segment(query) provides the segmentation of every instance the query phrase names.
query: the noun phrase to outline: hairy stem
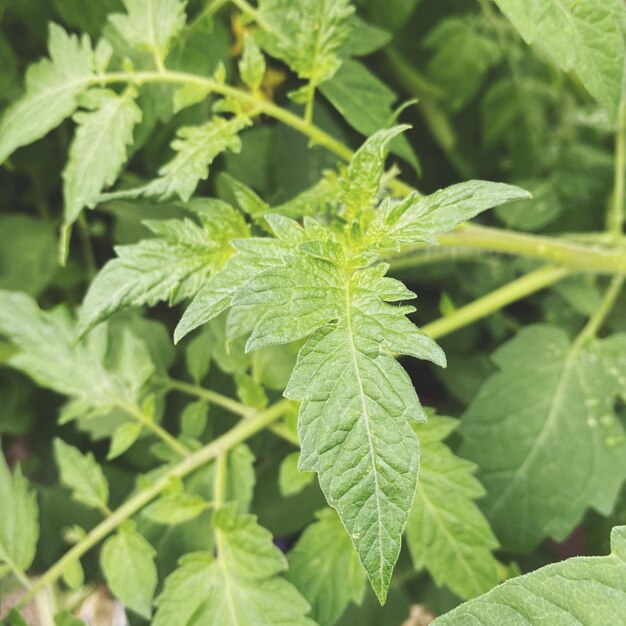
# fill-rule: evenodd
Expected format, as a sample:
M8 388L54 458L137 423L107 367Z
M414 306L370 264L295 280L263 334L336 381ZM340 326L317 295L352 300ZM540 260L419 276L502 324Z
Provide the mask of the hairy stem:
M195 470L218 457L240 443L266 428L285 413L290 404L288 400L282 400L251 418L243 420L230 430L204 447L194 452L168 470L154 483L132 497L88 533L86 537L76 544L42 575L34 583L30 589L18 602L17 609L25 606L39 591L60 578L68 565L73 561L80 558L89 550L116 529L121 523L135 514L165 490L174 478L183 478Z
M567 269L560 267L546 266L529 273L513 281L437 320L422 327L422 330L434 339L440 338L489 315L508 305L557 282L569 274Z

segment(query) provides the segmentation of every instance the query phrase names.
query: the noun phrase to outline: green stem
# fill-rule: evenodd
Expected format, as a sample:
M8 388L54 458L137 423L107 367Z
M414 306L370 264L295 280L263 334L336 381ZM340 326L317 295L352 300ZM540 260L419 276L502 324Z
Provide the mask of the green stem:
M493 313L514 302L553 284L570 274L566 268L547 266L536 270L484 296L444 317L422 327L422 331L435 339L445 336Z
M226 481L227 473L227 452L224 452L217 457L215 465L215 471L213 493L213 505L216 511L223 506L225 502Z
M214 391L195 385L180 381L167 378L168 379L161 379L162 383L167 387L181 392L190 395L206 400L211 403L226 409L235 414L245 417L249 417L257 411L233 399Z
M17 567L13 561L9 559L7 555L3 555L3 562L8 566L10 570L17 580L22 586L25 590L30 590L32 586L31 582L24 572Z
M438 237L441 247L463 250L480 250L536 258L582 272L611 273L626 273L626 249L594 245L584 245L576 242L548 237L515 232L503 229L491 228L467 223L460 226L454 231ZM398 257L389 259L392 269L397 260L403 268L409 267L408 255L412 252L424 253L424 246L416 246L405 250Z
M172 479L183 478L195 470L266 428L283 415L290 405L289 401L283 399L267 409L248 419L243 420L225 434L188 456L179 463L168 470L154 483L132 497L88 533L86 537L76 544L42 575L34 583L30 589L18 602L17 608L25 607L39 591L60 578L68 565L75 560L79 559L88 551L117 528L121 523L135 514L165 490L171 483Z
M615 239L621 238L624 221L624 210L626 198L626 98L620 104L615 144L615 174L613 198L610 207L607 218L607 229Z
M618 275L613 278L609 286L605 292L600 305L589 319L586 325L576 339L576 345L580 346L596 337L598 332L610 314L624 285L625 275Z
M178 454L183 457L189 456L191 450L179 441L148 416L143 413L139 408L130 404L122 403L118 403L119 408L135 419L159 438L169 447Z
M313 114L315 93L316 89L314 84L310 82L307 92L307 100L305 106L304 117L304 121L309 124L311 124L313 119Z
M190 33L204 20L208 17L212 16L218 12L221 8L229 2L229 0L213 0L207 4L185 28L185 32Z

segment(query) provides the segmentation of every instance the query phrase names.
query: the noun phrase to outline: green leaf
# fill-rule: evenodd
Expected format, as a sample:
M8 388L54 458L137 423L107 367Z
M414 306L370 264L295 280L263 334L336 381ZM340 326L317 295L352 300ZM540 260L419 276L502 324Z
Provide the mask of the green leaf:
M253 91L257 90L260 86L265 73L266 65L263 54L252 37L245 33L245 40L243 53L239 63L239 69L243 82Z
M129 608L143 617L150 619L152 613L151 608L153 596L157 583L157 573L154 560L157 551L131 526L121 527L118 533L111 537L104 543L101 553L101 566L108 585L113 594Z
M332 626L339 618L350 602L360 603L364 594L366 579L350 539L335 512L329 509L325 509L317 513L318 520L307 528L289 554L289 580L296 586L312 607L311 615L320 626Z
M491 208L516 200L531 197L528 192L512 185L476 180L472 180L447 187L427 196L420 197L413 193L400 202L389 199L382 203L373 222L368 231L368 236L382 246L395 246L420 242L436 244L436 235L448 232L460 224Z
M194 624L219 624L223 626L239 626L243 624L283 624L291 626L315 626L305 615L310 608L294 587L279 575L286 569L286 559L273 544L270 533L256 524L255 516L236 514L232 506L220 509L214 516L213 523L216 535L218 556L203 552L187 554L181 559L179 568L166 579L164 590L157 599L157 610L152 626L190 626Z
M215 200L194 201L200 225L190 220L148 221L145 225L157 236L132 245L118 246L116 250L118 257L108 262L91 284L81 308L79 322L79 334L84 334L98 323L120 310L130 306L153 305L160 301L166 301L173 305L196 294L211 275L221 268L234 251L230 244L231 239L249 236L249 229L241 215L225 203Z
M180 493L163 496L144 510L144 515L151 520L160 524L174 525L188 521L197 517L201 514L208 508L209 504L199 496L183 493Z
M614 354L608 342L596 341L586 345L571 342L560 328L538 325L525 328L493 354L493 359L500 371L489 377L463 417L461 431L464 442L460 452L465 457L479 464L479 478L488 491L482 506L504 548L519 551L530 550L546 536L563 541L580 521L586 509L591 506L606 516L611 511L622 483L626 477L626 436L615 414L615 400L619 390L610 373L615 367Z
M64 610L58 613L54 617L54 626L85 626L84 622L69 612Z
M91 89L80 100L81 105L89 111L80 111L73 118L78 126L74 140L70 148L69 159L63 174L65 207L64 212L64 221L66 225L72 224L91 198L100 193L104 187L114 183L127 157L127 146L133 142L133 128L141 121L142 113L135 103L136 89L127 89L121 96L108 89Z
M11 473L2 454L0 454L0 500L3 504L0 508L0 563L6 564L22 573L30 567L35 556L39 532L38 508L35 492L29 489L28 481L24 477L19 466Z
M476 466L454 455L442 441L457 427L457 420L431 415L427 424L418 425L415 429L421 443L420 473L415 498L405 533L410 552L416 569L426 567L438 585L445 584L458 596L466 599L488 591L498 583L497 563L492 554L498 544L485 518L473 500L484 495L484 490L473 474Z
M181 416L181 430L182 434L195 439L199 439L205 431L208 422L209 404L203 400L198 401L187 404Z
M621 25L626 15L626 8L621 0L586 0L573 9L571 0L495 0L496 4L511 21L527 43L536 45L543 50L565 71L575 71L590 94L606 108L611 119L616 118L622 90L622 79L625 57L624 43Z
M54 626L85 626L84 622L69 612L64 610L58 613L54 617Z
M376 203L383 175L388 143L395 137L410 127L405 125L379 131L366 140L354 155L348 167L346 175L342 183L342 191L341 200L345 206L344 211L348 222L359 216L361 211L365 211Z
M74 498L92 508L107 509L109 495L109 485L100 467L91 453L84 455L76 448L69 445L57 438L54 442L54 453L59 468L61 482L72 490Z
M72 398L72 403L65 408L65 418L88 417L105 412L120 404L136 404L140 399L143 385L153 372L154 368L144 344L125 327L109 337L109 330L105 325L92 333L88 339L76 344L75 339L76 331L75 324L64 310L41 311L34 300L22 293L0 290L0 334L8 336L18 351L6 361L10 366L23 372L40 384Z
M287 497L299 493L308 485L312 483L315 477L314 473L299 471L298 464L300 452L293 452L283 459L280 465L279 474L279 488L282 495Z
M176 138L170 145L177 155L159 170L159 177L146 185L137 188L104 194L91 199L94 202L104 202L115 199L136 198L141 196L152 197L164 200L177 196L186 202L191 198L199 182L208 178L209 166L218 155L227 150L238 152L241 148L241 142L238 133L251 122L246 115L238 115L229 119L219 116L215 116L207 122L198 126L186 126L178 129Z
M434 621L435 626L496 625L525 626L529 624L570 624L601 625L619 622L626 609L626 526L613 528L611 535L611 555L599 557L577 557L546 566L528 574L507 581L492 591L461 606Z
M171 47L173 41L183 28L186 21L185 8L186 2L179 0L122 0L126 10L126 14L115 14L110 16L109 20L128 44L140 50L150 52L163 62Z
M93 54L89 38L85 36L80 40L74 35L68 35L59 25L51 24L49 31L49 49L50 59L44 59L29 68L26 77L26 90L23 96L6 111L0 122L0 164L18 148L40 139L73 113L78 103L78 97L87 87L93 77Z
M445 89L449 106L454 110L459 110L475 96L481 85L483 79L489 69L498 63L502 56L502 50L496 38L485 29L482 19L472 19L466 15L462 17L449 17L437 23L436 27L428 34L423 43L433 54L428 63L428 73L436 83Z
M260 34L260 40L269 53L284 61L302 78L307 79L315 86L331 78L341 64L340 49L350 36L351 16L354 10L349 0L262 0L259 4L259 22L268 31Z
M289 398L302 401L299 419L299 434L302 445L300 470L318 472L321 486L330 505L336 508L353 541L379 599L384 601L393 568L401 547L401 536L414 495L419 453L418 440L407 421L426 418L407 374L391 354L406 354L446 365L442 350L405 318L414 308L394 303L414 297L399 281L385 277L386 264L367 265L362 257L349 258L328 232L319 226L321 235L331 240L302 242L295 253L286 257L284 265L268 269L248 282L233 298L233 305L265 305L266 310L257 323L247 343L248 350L310 337L302 348L285 394ZM284 230L298 228L296 223L284 218L279 223Z
M57 271L56 260L57 243L54 228L51 224L45 223L28 215L7 214L0 216L0 289L18 289L33 295L37 295L50 284ZM19 257L19 263L14 262Z
M142 431L142 425L138 422L126 422L117 427L112 436L107 458L109 460L115 459L127 451L137 440L140 436Z
M380 129L388 126L394 122L392 106L397 99L396 94L373 74L362 63L348 58L343 64L334 77L319 88L321 92L337 110L351 127L366 137L370 136ZM420 168L418 161L410 145L404 136L396 137L391 148L391 152L405 160L419 172Z
M72 590L76 590L83 586L84 582L84 571L80 562L80 560L76 559L70 562L64 569L62 578L64 583Z

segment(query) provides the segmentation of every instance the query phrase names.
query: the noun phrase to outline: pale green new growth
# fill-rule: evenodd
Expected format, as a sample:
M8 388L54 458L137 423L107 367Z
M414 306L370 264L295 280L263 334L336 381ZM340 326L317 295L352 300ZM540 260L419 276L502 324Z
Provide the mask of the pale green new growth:
M63 174L65 207L64 212L64 219L66 226L72 224L89 201L106 187L114 183L127 157L127 146L133 142L133 128L141 121L142 113L135 102L136 92L133 88L126 90L121 96L108 89L92 89L80 98L80 104L90 112L80 111L73 118L78 126L69 154L69 158Z
M38 510L35 492L29 489L27 481L18 467L11 473L2 454L0 454L0 512L0 572L4 573L4 566L8 566L11 571L19 576L23 576L24 571L29 568L35 556L39 530Z
M252 37L246 33L245 36L245 44L243 53L239 63L239 69L241 77L245 84L253 91L259 89L265 73L266 65L264 56Z
M90 452L84 455L76 448L67 444L60 439L55 439L54 444L54 451L60 474L60 479L63 484L72 490L74 498L90 507L106 511L109 497L109 485L100 467Z
M157 551L135 529L131 522L122 527L118 533L111 537L103 544L100 559L102 569L108 585L114 595L122 601L126 606L146 619L150 619L152 612L151 606L158 579L154 559Z
M485 518L473 500L484 496L485 490L474 476L475 466L454 455L442 441L458 426L457 420L431 415L427 424L416 425L414 429L421 441L420 473L414 502L406 529L406 538L416 570L425 567L438 585L446 584L458 597L469 598L490 590L498 583L497 563L492 554L498 544Z
M508 581L486 594L462 605L434 621L434 626L526 626L530 624L562 625L578 624L592 626L602 626L621 623L626 603L626 525L613 528L611 535L611 555L599 557L577 557L546 566L536 571Z
M576 72L587 89L606 109L612 120L616 118L621 95L621 87L625 56L623 36L621 26L626 18L626 8L621 0L586 0L571 10L571 0L494 0L513 23L527 43L536 45L547 52L564 70Z
M586 509L591 506L605 515L610 514L626 473L626 438L624 429L615 413L615 401L620 389L611 373L616 367L609 340L582 345L572 343L560 328L540 325L525 328L514 338L495 352L493 359L501 370L487 380L463 417L461 431L464 441L460 454L480 464L479 477L488 492L482 506L504 548L521 551L531 549L547 535L557 540L565 539L581 519Z
M335 512L329 509L324 509L317 514L318 520L307 528L289 554L289 567L288 578L297 587L312 607L312 616L320 626L331 626L336 622L350 602L360 603L365 590L366 579L350 539Z
M97 324L117 311L130 306L153 305L160 301L166 301L173 305L187 298L195 296L211 275L221 268L234 251L230 244L232 239L249 236L249 229L241 215L225 203L215 200L195 200L187 206L197 217L199 224L189 220L152 221L145 223L157 236L132 245L118 246L116 250L118 257L108 262L91 284L80 311L79 332L83 334Z
M29 68L26 77L26 93L8 109L0 121L0 164L17 149L41 138L72 114L78 105L78 97L87 87L93 75L93 53L90 41L86 34L81 40L74 35L69 35L59 26L51 23L49 31L49 49L50 59L43 59Z
M223 626L240 626L244 624L304 626L314 626L314 622L305 616L310 607L297 590L280 575L287 567L286 559L272 543L270 534L256 523L254 515L237 515L234 506L227 506L215 512L213 523L217 545L217 558L209 553L194 553L186 555L181 559L179 568L166 579L164 590L157 599L157 611L153 621L153 626L190 626L194 624L219 624Z

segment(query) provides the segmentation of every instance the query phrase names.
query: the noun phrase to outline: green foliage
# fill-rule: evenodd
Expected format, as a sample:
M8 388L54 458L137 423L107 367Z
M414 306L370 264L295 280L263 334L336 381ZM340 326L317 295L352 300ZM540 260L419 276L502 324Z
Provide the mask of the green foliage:
M444 583L460 597L468 598L490 590L498 581L496 562L490 552L499 546L487 521L472 500L485 496L485 490L473 475L474 465L454 455L442 441L458 426L451 418L432 416L428 423L414 427L422 445L419 482L406 530L406 538L416 569L427 567L437 584Z
M509 624L548 623L578 623L594 625L610 622L621 614L626 578L626 527L615 527L611 534L611 555L602 557L578 557L544 567L532 573L508 581L492 591L464 605L435 621L436 625L457 624L484 624L505 623Z
M626 438L623 426L615 412L616 397L620 388L610 373L617 365L609 340L582 344L572 343L561 329L547 326L529 326L494 353L493 359L500 370L486 381L462 419L463 454L473 461L480 459L480 478L487 490L484 508L498 536L506 548L521 551L528 551L547 535L558 540L566 538L590 506L607 515L611 511L626 474Z
M18 467L12 475L4 459L0 459L0 494L3 504L0 516L0 568L8 567L8 571L21 572L29 568L35 556L36 546L40 532L36 494L29 489L28 482ZM7 570L0 569L5 574Z
M166 581L164 590L157 600L157 610L153 623L157 626L174 623L186 626L198 620L202 623L232 625L250 622L273 624L282 623L298 626L311 626L315 623L305 616L309 606L295 588L280 575L286 568L286 560L277 548L272 545L270 533L256 524L254 516L237 514L233 505L219 510L214 514L213 523L218 549L217 558L208 553L189 554L182 559L180 566Z
M626 102L623 95L625 10L621 0L430 2L411 0L137 0L0 2L0 435L0 585L18 604L0 622L24 625L28 606L37 606L41 623L75 626L100 594L134 625L346 625L550 623L613 624L626 612L623 584L626 417L625 226Z

